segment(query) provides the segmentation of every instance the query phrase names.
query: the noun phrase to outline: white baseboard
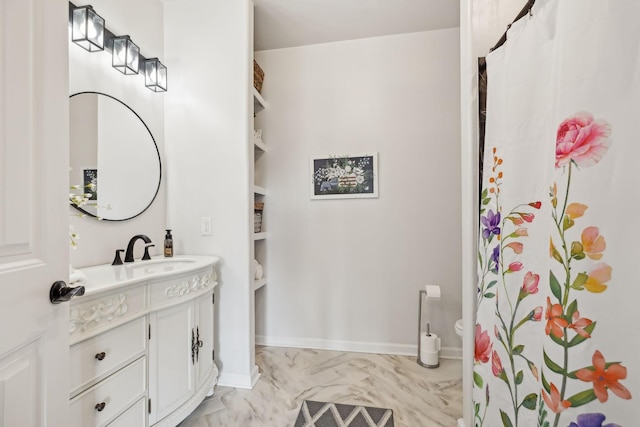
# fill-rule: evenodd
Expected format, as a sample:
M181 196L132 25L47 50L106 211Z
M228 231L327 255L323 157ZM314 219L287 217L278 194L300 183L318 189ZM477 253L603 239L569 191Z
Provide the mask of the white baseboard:
M279 337L265 336L255 336L255 343L258 345L278 347L309 348L324 350L386 354L412 356L417 356L417 345L409 344L373 343L369 342L349 341L331 340L308 338ZM462 349L453 347L442 347L440 353L440 357L444 359L462 359Z
M236 374L221 372L218 378L217 385L226 387L230 387L244 389L252 389L255 385L260 377L260 374L257 365L254 365L252 369L250 374Z

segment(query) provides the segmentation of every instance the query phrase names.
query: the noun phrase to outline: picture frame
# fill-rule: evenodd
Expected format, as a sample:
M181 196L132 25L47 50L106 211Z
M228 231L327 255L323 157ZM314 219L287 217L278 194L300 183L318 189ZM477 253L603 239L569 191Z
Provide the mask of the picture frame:
M88 198L87 205L97 205L98 201L98 170L94 167L89 168L82 168L83 174L83 186L85 194L91 194Z
M378 153L373 151L368 153L333 155L315 155L310 157L310 196L311 200L328 199L357 198L378 198Z

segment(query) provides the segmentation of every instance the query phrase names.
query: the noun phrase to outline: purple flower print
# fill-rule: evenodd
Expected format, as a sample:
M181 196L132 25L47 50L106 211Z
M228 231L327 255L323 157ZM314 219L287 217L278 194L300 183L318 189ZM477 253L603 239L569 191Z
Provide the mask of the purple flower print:
M619 425L614 423L610 423L605 425L603 423L606 418L604 414L600 413L591 413L589 414L582 414L578 415L576 422L571 422L568 427L622 427Z
M482 233L483 239L487 239L492 235L490 234L498 235L500 234L500 230L499 226L501 218L500 211L494 214L492 210L489 210L486 216L481 216L481 221L485 228L483 229Z
M491 265L490 270L492 273L497 274L498 272L499 267L500 249L500 245L498 245L493 249L492 254L490 260Z

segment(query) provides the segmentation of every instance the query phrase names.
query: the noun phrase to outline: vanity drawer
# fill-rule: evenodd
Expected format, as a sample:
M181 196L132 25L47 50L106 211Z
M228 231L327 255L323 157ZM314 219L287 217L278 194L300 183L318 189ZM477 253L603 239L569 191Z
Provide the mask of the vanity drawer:
M70 401L70 418L72 427L87 427L94 426L99 427L106 426L114 417L122 412L139 399L145 395L146 383L146 356L141 358L97 384Z
M146 285L140 285L121 289L116 291L95 296L83 297L72 300L69 313L70 327L70 342L75 343L101 332L115 325L121 324L137 317L146 312Z
M147 424L146 420L147 398L143 398L138 401L121 415L117 417L114 421L108 424L108 427L143 427Z
M132 321L94 337L78 343L70 347L70 370L71 396L74 396L93 381L113 372L123 366L136 357L144 353L147 344L146 323L146 317L141 317Z

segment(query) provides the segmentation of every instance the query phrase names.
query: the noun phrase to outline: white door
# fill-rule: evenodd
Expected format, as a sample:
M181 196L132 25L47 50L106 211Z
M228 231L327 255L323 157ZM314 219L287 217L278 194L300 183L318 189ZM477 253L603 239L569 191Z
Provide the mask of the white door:
M68 103L67 40L68 2L60 0L0 0L0 427L66 426L68 407L68 304L52 305L49 300L49 290L53 282L67 279L68 275L68 168Z

